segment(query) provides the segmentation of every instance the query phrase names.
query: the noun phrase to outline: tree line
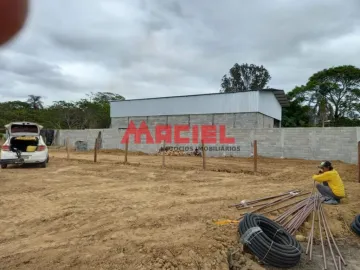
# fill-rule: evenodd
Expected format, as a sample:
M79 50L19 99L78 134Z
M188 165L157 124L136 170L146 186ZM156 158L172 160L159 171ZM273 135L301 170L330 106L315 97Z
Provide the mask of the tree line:
M297 86L286 94L291 106L283 108L282 127L345 126L360 126L360 69L350 65L343 65L322 70L312 75L304 85ZM111 123L110 114L110 101L117 100L126 100L123 96L109 92L88 93L87 98L72 102L68 101L57 101L49 106L44 106L41 96L29 95L27 102L17 100L0 103L0 129L6 124L15 121L27 121L39 123L48 129L82 129L109 128ZM222 78L220 88L221 93L252 91L269 88L271 77L269 72L265 67L247 63L240 65L236 63Z
M39 123L47 129L85 129L108 128L111 122L110 115L110 101L115 100L124 100L124 97L120 95L108 92L100 92L88 94L86 98L74 102L66 101L57 101L49 106L44 106L41 96L29 95L28 99L26 102L18 100L0 103L0 127L3 127L4 125L14 121L26 121Z

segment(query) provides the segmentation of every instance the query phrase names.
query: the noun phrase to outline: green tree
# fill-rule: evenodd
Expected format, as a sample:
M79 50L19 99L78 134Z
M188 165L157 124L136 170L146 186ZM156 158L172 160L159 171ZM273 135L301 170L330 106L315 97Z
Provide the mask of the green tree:
M74 129L78 128L80 129L84 128L85 122L84 120L85 114L76 104L72 102L60 101L56 101L48 109L47 115L48 113L47 121L45 125L53 127L58 129L62 128L69 129Z
M27 102L31 107L32 109L37 110L42 109L44 108L42 100L41 101L42 97L41 96L31 95L29 95L27 101Z
M0 103L0 127L2 127L7 124L11 122L20 121L31 121L36 122L37 120L38 122L41 117L40 111L32 109L31 105L25 102L19 101L12 101L8 102Z
M247 64L247 63L240 65L236 62L233 67L229 71L229 75L224 75L222 79L220 92L225 93L241 92L246 91L264 89L267 85L271 79L271 77L268 71L265 67L252 64Z
M328 92L326 88L321 87L317 87L313 88L309 91L308 92L309 87L304 87L303 90L305 94L307 93L308 95L305 95L307 102L308 100L308 105L311 109L311 113L314 125L317 125L319 121L324 128L326 120L330 120L334 118L334 115L333 108L329 102L327 96Z
M334 67L320 71L311 76L306 84L296 88L293 93L294 97L302 101L303 106L305 104L311 108L310 113L311 121L315 127L319 124L324 127L326 122L329 122L336 126L341 125L349 125L350 121L344 119L351 119L355 120L359 118L359 114L360 82L360 69L353 66L345 65L343 66Z
M304 99L299 93L303 91L302 87L296 87L286 95L288 99L290 104L288 108L283 108L282 113L282 124L281 122L282 127L306 127L310 126L310 121L312 112L312 108L308 105L303 105Z
M320 71L310 77L305 88L305 96L314 103L321 104L325 104L324 107L328 108L328 109L332 115L331 116L335 121L340 118L347 117L357 108L360 100L360 69L354 66L348 65L344 65L342 66L334 67Z
M50 106L43 106L40 96L30 95L27 102L15 101L0 103L0 126L2 127L6 124L16 121L27 121L36 122L42 125L46 128L57 129L74 129L97 128L108 128L111 122L110 115L110 101L115 100L124 100L125 98L120 95L108 92L99 92L97 93L92 93L86 98L75 102L65 101L56 101Z
M94 117L93 119L89 119L89 125L95 128L106 127L110 127L111 122L110 113L110 101L117 101L126 100L123 96L109 92L98 92L96 93L91 93L89 99L80 101L81 107L83 108L93 115Z
M8 101L10 102L1 103L5 111L6 110L27 110L31 108L31 105L26 102L18 101Z
M109 104L110 101L119 101L124 100L126 99L122 96L121 95L109 92L99 92L95 93L92 93L89 95L92 102L99 103L105 103Z

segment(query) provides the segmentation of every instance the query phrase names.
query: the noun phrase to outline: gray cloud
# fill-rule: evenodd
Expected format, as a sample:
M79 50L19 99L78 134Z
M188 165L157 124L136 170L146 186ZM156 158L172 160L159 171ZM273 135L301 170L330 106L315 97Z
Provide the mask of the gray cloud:
M112 91L129 98L218 92L221 78L235 62L262 64L268 69L272 76L271 86L289 91L296 85L304 84L309 76L321 69L336 65L359 63L360 53L360 2L356 0L347 0L345 5L341 0L297 1L275 0L271 1L255 0L251 1L239 0L216 1L134 0L117 1L113 0L33 0L28 23L16 40L0 50L0 97L4 100L24 98L29 94L42 95L47 103L61 99L73 100L95 91Z
M80 86L74 83L69 76L66 77L62 75L60 67L55 64L51 64L44 61L28 55L11 53L8 53L0 56L0 71L3 76L4 74L4 81L7 82L6 77L13 75L16 81L12 81L13 85L16 85L17 82L25 84L31 84L35 86L42 87L46 87L54 90L73 89L79 88Z

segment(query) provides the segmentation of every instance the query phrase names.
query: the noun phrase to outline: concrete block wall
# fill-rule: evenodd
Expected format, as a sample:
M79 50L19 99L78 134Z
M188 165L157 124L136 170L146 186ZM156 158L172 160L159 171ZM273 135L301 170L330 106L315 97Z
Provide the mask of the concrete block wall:
M94 149L95 141L100 131L102 135L102 145L103 149L118 149L121 147L120 142L120 133L118 129L86 129L84 130L58 130L57 135L55 139L55 145L62 146L66 146L66 140L69 139L69 143L70 147L74 147L76 141L84 141L88 144L88 149L90 150Z
M167 116L149 116L148 118L147 125L150 127L154 127L158 125L164 125L168 124L168 120Z
M111 121L111 127L122 128L127 128L129 123L129 118L127 117L120 117L118 118L112 118Z
M214 114L204 114L200 115L190 115L190 125L213 125L214 119Z
M235 114L235 121L234 128L240 127L245 128L257 128L259 127L258 118L259 113L245 113L241 114Z
M215 114L214 117L214 125L226 125L228 127L235 127L235 122L236 114Z
M157 116L137 117L130 117L112 118L111 124L111 128L126 128L131 120L138 126L144 120L150 128L154 127L158 124L179 125L211 125L215 124L220 125L220 124L225 125L229 127L248 128L273 128L274 121L271 117L264 115L260 113L238 113L234 114L210 114L188 115Z
M147 124L148 120L148 117L129 117L129 124L131 120L138 128L142 122L145 121Z
M253 140L258 140L258 154L262 156L278 158L293 158L317 160L339 160L350 163L357 163L357 142L360 141L360 127L328 128L275 128L253 129L237 128L229 127L226 131L228 137L235 137L235 144L231 145L220 144L206 145L208 148L213 147L212 151L207 151L207 156L213 157L228 156L249 157L252 153L252 144ZM125 129L100 129L96 130L59 130L57 139L56 141L57 145L64 145L68 136L72 145L78 140L83 140L87 142L89 149L93 149L95 140L100 130L103 135L103 149L125 149L125 145L120 143L126 131ZM160 142L153 144L146 144L146 139L143 135L140 144L134 144L132 136L130 139L129 151L141 151L147 153L156 153L163 144ZM181 147L187 147L191 151L201 144L191 142L185 145L172 144L166 146ZM181 136L192 138L192 129L187 132L183 132ZM155 139L155 135L154 128L150 129L153 138ZM201 130L199 130L199 142L201 137Z
M174 125L189 125L190 123L190 115L179 115L177 116L167 116L167 120L168 124L173 126Z
M274 126L274 119L266 115L262 114L257 114L257 127L260 128L273 128Z

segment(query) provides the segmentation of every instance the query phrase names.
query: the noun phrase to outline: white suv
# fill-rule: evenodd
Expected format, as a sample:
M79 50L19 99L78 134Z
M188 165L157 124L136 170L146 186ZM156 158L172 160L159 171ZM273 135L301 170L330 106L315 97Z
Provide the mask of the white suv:
M48 148L45 143L40 133L40 132L43 127L35 123L23 122L15 122L9 124L5 126L6 129L7 139L1 148L0 156L0 160L1 168L4 169L10 164L38 164L45 168L49 160Z

